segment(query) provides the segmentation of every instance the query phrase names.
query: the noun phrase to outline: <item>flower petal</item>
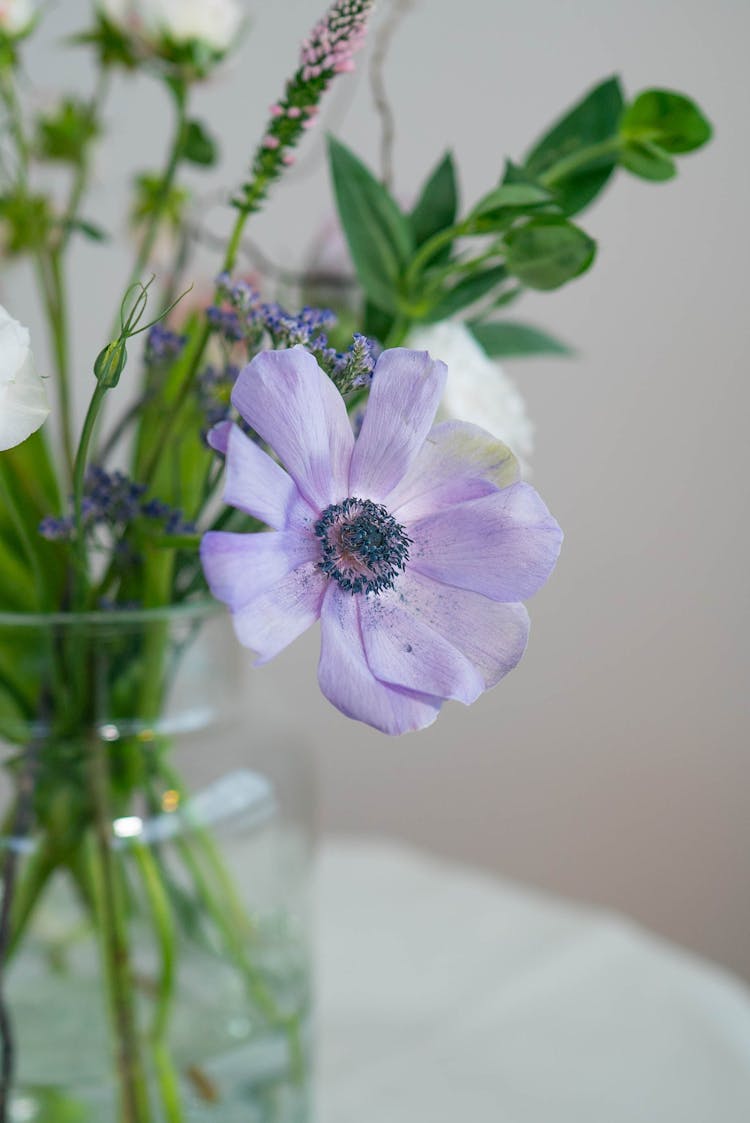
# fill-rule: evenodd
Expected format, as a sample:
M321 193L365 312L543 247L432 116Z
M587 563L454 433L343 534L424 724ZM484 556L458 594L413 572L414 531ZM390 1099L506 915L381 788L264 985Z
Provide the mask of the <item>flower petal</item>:
M319 552L317 542L312 536L295 532L248 533L206 532L201 543L201 561L212 594L235 611L252 601L303 563L315 560Z
M248 423L274 450L295 482L303 497L318 511L347 496L348 478L354 439L343 398L313 357L299 345L287 350L261 352L240 373L232 394L232 403Z
M431 360L427 352L395 348L383 352L377 362L363 423L352 457L348 494L383 501L397 485L420 450L431 427L443 392L447 372L444 364Z
M562 531L535 490L528 484L518 483L493 494L445 509L406 527L412 541L409 565L424 575L446 584L475 591L497 601L514 602L524 600L535 593L547 580L557 560L562 540Z
M474 425L458 421L448 421L433 427L407 473L389 496L389 509L399 521L414 521L445 507L480 497L508 486L519 480L519 465L511 450L491 434Z
M482 677L484 690L494 686L519 662L526 648L529 630L529 617L524 604L497 602L475 592L443 584L421 575L411 568L399 579L398 588L405 611L446 639L472 663Z
M306 562L289 573L266 591L233 614L233 623L239 641L257 654L256 666L271 660L316 621L320 614L324 595L328 586L328 580L319 570L316 562Z
M290 475L243 432L233 424L227 433L219 431L213 439L220 451L224 444L226 455L226 478L223 498L225 503L256 517L275 529L282 530L294 525L313 524L315 513L302 497Z
M206 438L207 444L213 449L223 455L227 453L229 438L231 432L235 427L234 423L229 420L223 420L214 425L208 432Z
M441 699L387 685L376 678L369 667L363 648L359 617L359 598L343 590L336 583L330 582L321 610L321 650L318 674L321 690L331 703L345 715L368 724L385 733L393 735L424 728L434 721L440 709Z
M400 579L396 588L376 596L360 598L360 617L363 645L369 667L378 679L387 683L439 697L454 699L471 705L485 689L484 679L462 652L415 612L404 591L409 586L405 580Z
M30 351L23 360L12 381L0 382L0 450L4 451L23 442L43 424L50 412L48 399L44 383L35 369Z

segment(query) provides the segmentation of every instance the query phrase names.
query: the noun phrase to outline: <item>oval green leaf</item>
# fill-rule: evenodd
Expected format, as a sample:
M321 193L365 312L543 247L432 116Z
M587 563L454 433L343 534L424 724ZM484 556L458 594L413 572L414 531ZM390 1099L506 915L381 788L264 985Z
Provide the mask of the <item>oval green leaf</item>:
M650 89L640 93L624 112L620 125L620 133L627 142L643 142L656 144L667 153L678 154L691 152L705 144L712 136L712 127L697 105L690 99L679 93L664 89Z
M583 230L564 219L546 216L533 219L514 229L507 235L505 242L507 251L506 264L509 271L528 287L545 291L556 289L586 271L593 262L597 245Z

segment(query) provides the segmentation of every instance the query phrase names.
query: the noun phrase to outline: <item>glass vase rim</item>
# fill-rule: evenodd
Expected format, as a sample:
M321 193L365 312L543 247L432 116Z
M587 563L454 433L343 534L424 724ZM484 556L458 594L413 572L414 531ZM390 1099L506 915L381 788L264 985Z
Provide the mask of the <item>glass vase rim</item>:
M43 627L101 626L115 623L131 626L178 620L201 620L222 615L226 612L225 606L210 596L205 596L187 601L146 608L115 607L80 611L16 612L0 610L0 627L36 628Z

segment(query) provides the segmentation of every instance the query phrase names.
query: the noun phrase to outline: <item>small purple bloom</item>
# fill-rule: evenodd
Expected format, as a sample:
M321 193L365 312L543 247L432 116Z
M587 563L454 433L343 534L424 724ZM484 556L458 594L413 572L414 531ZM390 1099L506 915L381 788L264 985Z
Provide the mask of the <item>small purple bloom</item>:
M145 360L147 364L156 364L172 360L182 352L187 341L187 337L174 332L166 328L160 323L156 323L151 328L147 337Z
M519 481L517 461L506 447L476 426L452 421L432 427L447 369L424 352L395 349L383 352L377 362L366 413L356 441L341 393L303 347L261 353L240 373L232 395L233 406L277 455L284 468L232 423L220 424L211 434L212 446L226 455L225 502L267 523L272 532L255 534L208 532L201 543L203 565L212 593L229 606L239 640L266 663L317 620L321 620L321 651L318 674L322 692L343 713L393 735L422 728L432 723L446 698L470 703L519 663L528 637L528 617L522 602L544 585L556 562L562 539L561 530L532 486Z

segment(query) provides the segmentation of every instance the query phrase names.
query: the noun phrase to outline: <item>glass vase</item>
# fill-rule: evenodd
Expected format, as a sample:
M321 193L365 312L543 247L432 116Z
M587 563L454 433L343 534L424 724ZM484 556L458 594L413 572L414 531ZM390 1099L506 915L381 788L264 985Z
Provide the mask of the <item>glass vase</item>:
M159 610L28 617L0 615L0 740L3 746L2 904L0 908L0 1123L309 1123L310 967L307 901L311 845L309 780L305 761L291 742L280 743L243 703L237 644L225 616L209 603Z

